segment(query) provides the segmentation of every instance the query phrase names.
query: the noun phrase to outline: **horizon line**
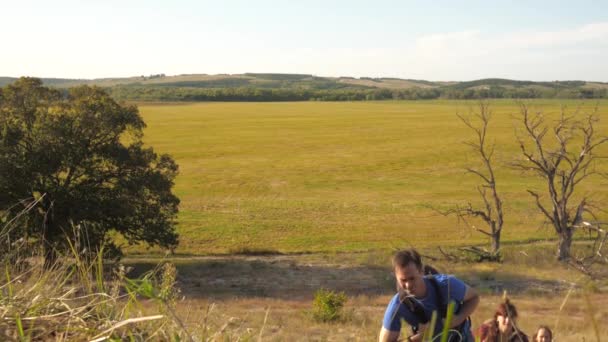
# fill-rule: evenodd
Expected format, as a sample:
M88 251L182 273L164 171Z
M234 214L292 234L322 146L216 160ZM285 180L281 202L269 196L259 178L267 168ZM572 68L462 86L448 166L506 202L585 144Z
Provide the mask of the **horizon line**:
M330 78L346 78L363 79L367 78L376 79L394 79L416 81L442 82L447 83L452 82L456 82L460 83L494 79L499 80L503 80L527 82L560 82L579 81L597 83L608 83L608 81L589 80L581 79L566 79L540 80L522 79L499 77L487 77L465 80L433 80L421 78L406 78L394 76L350 76L346 75L336 76L323 76L314 74L304 73L266 72L245 72L241 73L190 73L172 74L172 75L161 73L142 75L119 76L97 77L92 78L80 77L75 78L69 77L41 76L30 75L12 76L1 75L0 78L12 78L17 79L23 77L29 77L43 79L57 79L78 81L80 80L89 81L93 81L117 79L125 79L158 76L163 75L162 77L197 76L237 76L250 74L251 75L304 75L313 77Z

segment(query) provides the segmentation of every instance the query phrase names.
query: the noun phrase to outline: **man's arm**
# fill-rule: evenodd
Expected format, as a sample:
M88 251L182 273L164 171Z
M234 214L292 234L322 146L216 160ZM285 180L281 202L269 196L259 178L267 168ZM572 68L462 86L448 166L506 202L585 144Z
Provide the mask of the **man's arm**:
M382 327L380 333L379 338L379 342L394 342L398 341L399 336L400 332L387 330L386 328Z
M470 287L466 284L466 288L462 306L459 314L454 315L451 324L452 328L457 326L464 322L475 310L479 303L480 298L478 294L475 289Z

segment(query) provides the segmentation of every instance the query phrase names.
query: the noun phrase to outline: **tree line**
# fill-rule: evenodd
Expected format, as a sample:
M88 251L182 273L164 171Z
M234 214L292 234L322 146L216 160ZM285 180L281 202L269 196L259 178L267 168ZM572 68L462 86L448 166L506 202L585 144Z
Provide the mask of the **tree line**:
M589 88L573 87L551 88L530 87L508 88L500 86L479 87L462 89L457 87L395 89L361 88L316 89L312 88L280 88L234 87L209 88L193 87L141 86L123 85L106 88L112 97L118 100L135 101L246 101L254 102L275 101L366 101L389 100L469 99L525 99L548 98L579 99L597 99L608 98L608 89L602 88Z

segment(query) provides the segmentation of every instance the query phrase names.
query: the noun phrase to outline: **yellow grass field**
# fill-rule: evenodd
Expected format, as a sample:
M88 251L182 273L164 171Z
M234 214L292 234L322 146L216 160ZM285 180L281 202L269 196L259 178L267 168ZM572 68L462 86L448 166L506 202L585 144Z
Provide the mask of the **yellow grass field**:
M179 219L180 244L177 253L202 255L249 250L267 250L287 253L361 251L409 246L450 246L485 242L485 238L454 218L439 215L428 207L447 208L456 204L479 203L476 187L479 179L463 171L466 166L480 166L477 157L463 142L472 139L473 135L457 118L456 113L466 114L478 104L474 101L392 101L380 102L210 103L176 104L143 104L138 107L147 125L144 140L158 152L171 154L181 167L174 190L181 200ZM504 196L506 221L503 238L506 243L553 238L552 229L545 225L526 189L543 189L543 184L531 175L526 175L509 167L509 163L521 158L516 140L520 127L517 104L511 100L491 101L493 115L489 135L496 146L495 161L499 190ZM582 105L583 112L592 108L597 102L538 100L528 104L554 118L563 104L571 111ZM590 196L600 204L608 199L608 180L591 177L577 192L577 196ZM599 102L601 121L597 131L608 132L608 101ZM145 252L140 248L130 252Z

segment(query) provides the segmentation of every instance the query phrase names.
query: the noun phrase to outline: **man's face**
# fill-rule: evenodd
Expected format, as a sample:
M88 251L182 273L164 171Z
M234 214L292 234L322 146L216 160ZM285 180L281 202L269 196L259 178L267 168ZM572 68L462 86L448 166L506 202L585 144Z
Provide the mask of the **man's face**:
M413 295L417 297L421 297L425 294L425 290L423 276L422 272L418 269L414 263L410 263L403 267L395 266L395 275L398 283L401 288L405 290L408 294Z
M499 330L502 333L509 333L512 329L512 324L511 320L512 319L507 316L499 315L497 317L497 322Z
M546 329L542 328L538 331L536 342L551 342L551 338L549 333Z

